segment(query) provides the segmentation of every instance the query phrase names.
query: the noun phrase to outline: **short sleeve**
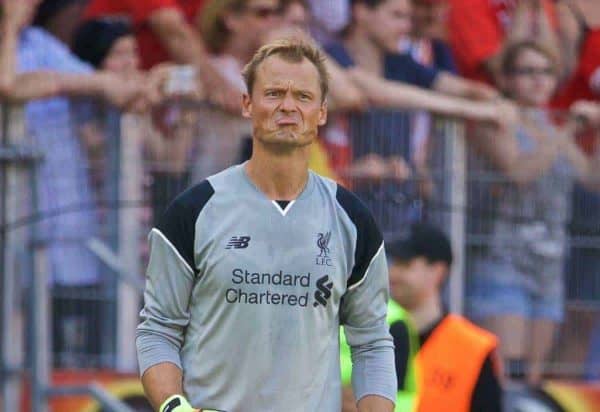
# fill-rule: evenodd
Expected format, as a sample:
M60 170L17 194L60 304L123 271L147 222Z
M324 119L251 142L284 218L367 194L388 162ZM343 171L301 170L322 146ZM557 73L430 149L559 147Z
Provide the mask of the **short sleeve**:
M409 54L405 53L404 54L390 55L386 56L385 70L387 79L405 82L420 87L428 89L432 88L434 82L439 74L439 70L433 67L429 67L419 63Z
M440 70L445 71L452 73L457 73L457 69L455 60L451 50L449 46L445 42L435 39L437 40L433 40L433 47L435 62L435 67Z
M42 29L36 28L27 28L23 34L18 49L18 68L19 72L25 72L39 70L50 70L67 73L78 74L88 74L94 71L93 67L77 58L66 46L57 39Z
M345 68L353 67L355 64L348 52L342 44L338 43L333 43L325 48L326 53L330 56L341 66Z

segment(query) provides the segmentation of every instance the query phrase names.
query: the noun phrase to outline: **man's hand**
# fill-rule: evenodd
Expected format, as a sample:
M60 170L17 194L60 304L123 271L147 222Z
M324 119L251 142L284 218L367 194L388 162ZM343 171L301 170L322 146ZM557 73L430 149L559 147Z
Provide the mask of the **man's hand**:
M519 111L517 105L512 101L504 99L500 99L490 103L484 103L490 111L490 117L489 119L495 126L505 130L517 124L519 117Z
M194 409L190 404L186 398L181 395L174 395L165 400L164 403L159 407L159 412L209 412L209 410Z
M242 92L228 79L210 62L207 62L199 68L199 79L206 91L209 101L234 114L241 114Z
M150 102L147 96L148 91L143 80L143 76L135 77L126 77L116 74L108 72L101 73L102 79L102 96L110 103L119 108L137 112L142 112L148 109Z
M578 101L571 106L570 113L577 120L582 121L591 126L600 126L600 103L589 101Z
M358 402L358 412L393 412L394 408L394 403L390 400L386 398L380 396L372 395L368 395L361 398Z
M474 82L471 86L466 97L476 100L488 101L499 98L500 94L498 90L484 83Z

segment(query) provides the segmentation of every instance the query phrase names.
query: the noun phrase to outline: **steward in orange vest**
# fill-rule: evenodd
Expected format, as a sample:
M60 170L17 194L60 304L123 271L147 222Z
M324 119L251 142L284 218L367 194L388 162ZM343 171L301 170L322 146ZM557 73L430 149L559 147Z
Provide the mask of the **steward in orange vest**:
M413 410L419 412L500 412L502 408L502 390L500 382L500 363L496 355L497 338L492 334L476 326L462 317L445 313L441 301L440 291L449 272L452 261L452 253L449 240L443 232L432 226L420 223L412 225L407 237L389 242L386 246L389 260L390 288L391 297L408 311L419 335L420 348L416 357L417 401ZM390 331L394 338L397 374L403 377L409 345L401 323L396 327L392 324Z

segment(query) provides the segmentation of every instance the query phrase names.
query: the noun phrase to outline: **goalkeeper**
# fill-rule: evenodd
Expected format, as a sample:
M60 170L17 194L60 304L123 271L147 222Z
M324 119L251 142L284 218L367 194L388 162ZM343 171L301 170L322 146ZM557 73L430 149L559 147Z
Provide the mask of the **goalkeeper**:
M327 75L322 54L316 46L297 40L282 40L263 46L244 70L248 93L243 96L243 113L253 123L253 149L250 161L234 166L190 188L174 200L150 235L151 248L141 322L137 330L136 342L143 386L151 404L162 412L190 412L197 408L237 412L339 412L341 408L339 361L339 328L342 323L353 352L353 387L359 412L393 412L396 393L393 341L386 324L388 277L382 236L367 208L350 191L308 170L309 148L316 138L318 126L325 124L327 109Z

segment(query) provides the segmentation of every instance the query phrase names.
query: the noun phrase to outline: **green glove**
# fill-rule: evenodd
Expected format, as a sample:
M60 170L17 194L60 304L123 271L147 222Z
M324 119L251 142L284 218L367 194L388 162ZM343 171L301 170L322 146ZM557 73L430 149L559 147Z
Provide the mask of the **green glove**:
M186 398L181 395L173 395L163 402L163 403L159 409L159 412L199 412L199 410L192 407L189 403Z

